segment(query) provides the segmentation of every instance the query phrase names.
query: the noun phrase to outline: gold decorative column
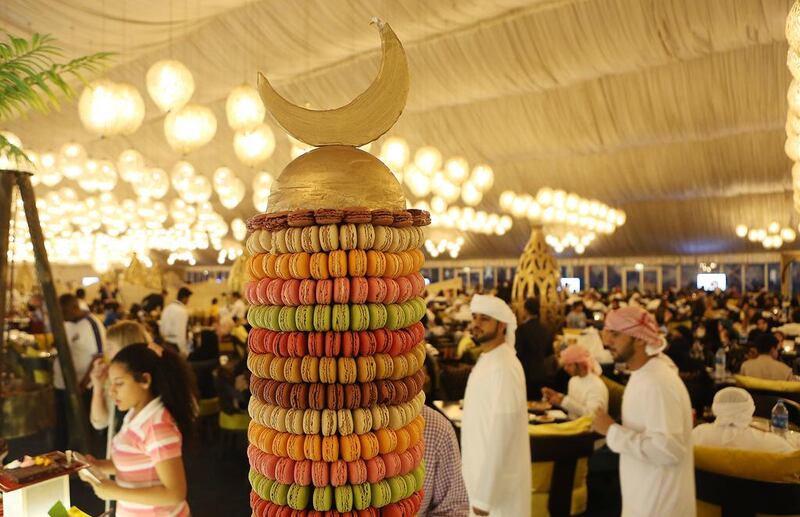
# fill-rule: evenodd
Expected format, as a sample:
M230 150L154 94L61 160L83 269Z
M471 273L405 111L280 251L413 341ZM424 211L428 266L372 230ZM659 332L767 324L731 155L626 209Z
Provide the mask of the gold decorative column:
M530 297L538 297L540 301L540 319L547 326L554 330L558 329L563 321L563 302L559 291L560 279L560 271L548 245L546 244L541 226L533 226L530 238L521 256L513 286L512 295L512 304L517 312L521 312L524 300Z

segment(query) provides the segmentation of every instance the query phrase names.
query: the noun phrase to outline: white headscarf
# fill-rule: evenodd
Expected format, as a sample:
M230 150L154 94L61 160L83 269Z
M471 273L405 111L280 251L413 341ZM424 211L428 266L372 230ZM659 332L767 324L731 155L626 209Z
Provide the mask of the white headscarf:
M470 309L473 314L483 314L506 324L505 338L505 342L512 347L514 347L515 341L515 333L517 326L517 319L510 307L502 300L494 296L477 294L473 296L470 305Z
M733 440L740 430L748 428L750 426L755 409L753 398L746 390L736 387L726 387L715 394L713 401L712 410L717 419L713 422L715 427L721 428L722 434L722 444L727 443Z

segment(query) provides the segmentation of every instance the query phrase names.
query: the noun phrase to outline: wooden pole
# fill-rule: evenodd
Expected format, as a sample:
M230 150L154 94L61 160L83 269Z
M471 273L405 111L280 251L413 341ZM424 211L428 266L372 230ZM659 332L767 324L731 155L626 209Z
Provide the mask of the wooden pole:
M13 173L3 171L0 175L0 318L3 318L3 326L0 330L0 339L5 339L6 296L6 285L7 263L9 244L9 237L12 195L14 180Z
M83 451L89 451L89 439L88 420L80 393L71 353L69 347L60 305L57 297L45 246L45 242L39 218L29 174L16 171L17 182L23 203L34 253L37 274L48 310L49 320L65 384L68 409L73 417L69 435L71 444Z

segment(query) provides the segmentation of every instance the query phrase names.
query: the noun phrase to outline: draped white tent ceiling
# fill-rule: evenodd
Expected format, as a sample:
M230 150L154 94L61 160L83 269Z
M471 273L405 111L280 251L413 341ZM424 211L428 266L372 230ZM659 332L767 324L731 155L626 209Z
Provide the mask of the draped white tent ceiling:
M97 139L82 129L74 103L48 116L33 114L5 124L33 149L51 150L72 139L85 144L91 156L115 159L121 151L132 146L167 171L181 157L166 145L162 115L146 94L145 74L151 63L170 56L184 62L195 75L194 102L210 106L218 117L218 132L212 143L187 156L208 177L217 166L228 165L248 184L256 171L239 164L232 150L233 133L225 122L224 103L230 89L245 82L254 85L256 70L265 72L279 91L294 102L328 109L345 103L369 85L378 67L380 41L367 21L376 14L389 22L404 44L410 64L411 88L405 112L390 134L404 137L413 148L427 143L440 148L445 156L463 155L471 164L486 162L495 169L495 185L478 208L499 212L498 199L503 189L534 193L542 186L566 189L626 210L628 222L609 237L600 239L587 249L587 256L694 254L758 251L762 248L734 236L736 223L764 226L772 220L795 225L799 220L792 207L790 160L784 155L785 93L792 77L786 67L785 19L791 0L450 0L302 0L187 0L183 1L5 0L0 7L1 27L15 34L52 33L71 57L103 49L119 53L105 75L137 86L146 98L147 113L144 125L132 136ZM514 229L503 237L467 234L461 257L514 257L523 249L530 227L525 220L515 220ZM278 142L275 154L262 169L277 174L289 160L289 143L284 132L268 117ZM224 218L248 217L255 212L250 195L232 212L213 202ZM122 195L133 195L129 186L121 184Z

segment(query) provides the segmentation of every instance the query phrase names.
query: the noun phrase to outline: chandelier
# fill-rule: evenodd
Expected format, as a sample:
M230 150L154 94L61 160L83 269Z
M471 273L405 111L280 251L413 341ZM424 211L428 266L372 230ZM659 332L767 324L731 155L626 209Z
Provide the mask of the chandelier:
M91 82L84 90L79 98L78 108L81 121L86 129L93 134L104 137L120 134L128 135L134 133L141 125L144 119L145 111L144 101L136 88L128 84L114 82L104 79Z
M578 254L584 253L586 247L594 241L599 233L609 235L625 223L627 217L624 211L610 207L598 201L584 198L574 193L543 187L533 196L529 194L519 194L512 191L505 191L500 196L499 203L502 209L519 218L527 218L531 223L544 226L546 235L545 240L557 253L561 253L566 249L571 248Z
M765 249L779 249L786 243L790 243L795 241L797 234L791 227L782 227L777 221L773 221L766 228L749 228L743 224L736 225L735 231L736 235L741 238L745 238L751 242L760 242Z
M206 144L212 140L216 132L217 122L212 110L204 106L194 104L190 104L168 114L164 122L164 129L167 142L173 150L182 154L186 154Z
M188 102L192 95L195 87L193 77L188 68L179 61L171 60L163 60L155 63L150 67L146 75L146 83L148 92L155 103L163 112L171 111L182 107Z

